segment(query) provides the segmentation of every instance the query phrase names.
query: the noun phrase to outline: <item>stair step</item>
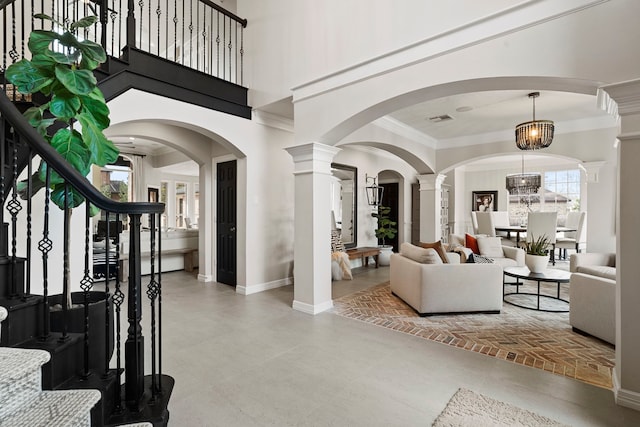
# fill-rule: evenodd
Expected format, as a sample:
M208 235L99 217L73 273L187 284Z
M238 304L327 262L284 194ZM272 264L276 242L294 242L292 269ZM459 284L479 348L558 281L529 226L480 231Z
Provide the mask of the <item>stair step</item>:
M50 358L49 352L37 350L0 347L0 416L1 424L3 424L6 417L17 411L24 400L28 400L38 395L41 391L41 366L48 362Z
M8 417L2 417L1 426L34 426L59 427L70 426L91 427L90 411L100 398L100 392L96 390L64 390L62 391L43 391L24 403L18 410Z
M39 335L42 322L42 296L29 295L23 299L4 299L0 296L0 306L3 306L8 312L8 318L0 324L2 331L0 338L0 345L5 346L17 346Z

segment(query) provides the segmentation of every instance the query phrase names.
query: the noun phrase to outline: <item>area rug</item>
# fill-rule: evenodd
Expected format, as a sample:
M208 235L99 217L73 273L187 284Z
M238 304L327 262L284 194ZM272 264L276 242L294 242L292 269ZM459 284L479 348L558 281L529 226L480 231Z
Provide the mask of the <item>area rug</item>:
M433 423L433 427L475 426L508 427L536 427L547 426L560 427L566 425L535 413L497 400L469 390L461 388L452 397L443 411Z
M463 349L572 378L608 389L612 389L612 370L615 359L614 347L595 338L574 333L570 325L568 313L547 313L520 308L504 303L500 314L468 314L421 317L409 306L391 293L388 282L334 300L333 312L339 315Z

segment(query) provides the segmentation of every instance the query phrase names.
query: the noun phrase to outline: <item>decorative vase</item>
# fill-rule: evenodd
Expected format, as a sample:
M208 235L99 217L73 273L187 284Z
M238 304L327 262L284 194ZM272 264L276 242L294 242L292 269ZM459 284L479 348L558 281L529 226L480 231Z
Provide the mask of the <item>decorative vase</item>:
M390 265L390 259L391 255L393 252L393 246L389 245L380 245L379 248L380 249L380 253L378 256L378 264L383 266L387 266Z
M525 264L532 273L541 273L545 271L547 267L549 260L549 255L543 255L545 256L526 254L525 257Z

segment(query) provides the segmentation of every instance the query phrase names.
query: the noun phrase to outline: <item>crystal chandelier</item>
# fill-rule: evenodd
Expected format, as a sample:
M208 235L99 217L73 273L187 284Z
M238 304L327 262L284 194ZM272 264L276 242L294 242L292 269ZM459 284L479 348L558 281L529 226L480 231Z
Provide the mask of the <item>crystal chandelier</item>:
M518 174L511 174L506 176L506 189L510 194L519 195L526 195L537 194L538 191L541 185L541 175L538 173L524 173L524 154L522 157L522 172Z
M524 150L534 150L548 147L552 142L554 134L554 125L553 121L547 120L536 120L535 115L535 98L540 96L540 92L533 92L528 94L528 97L533 99L533 120L517 125L515 130L516 144L519 149Z

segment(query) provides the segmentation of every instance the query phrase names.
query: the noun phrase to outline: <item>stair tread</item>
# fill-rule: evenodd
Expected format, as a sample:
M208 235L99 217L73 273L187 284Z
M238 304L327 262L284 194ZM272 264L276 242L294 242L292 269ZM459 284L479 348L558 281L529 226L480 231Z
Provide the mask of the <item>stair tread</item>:
M0 427L27 426L31 427L86 426L90 426L90 410L100 399L101 395L98 390L63 390L59 391L42 391L28 401L9 416L0 421Z
M5 383L9 384L25 376L26 374L39 369L50 360L50 356L49 352L42 350L5 347L0 347L0 386Z

